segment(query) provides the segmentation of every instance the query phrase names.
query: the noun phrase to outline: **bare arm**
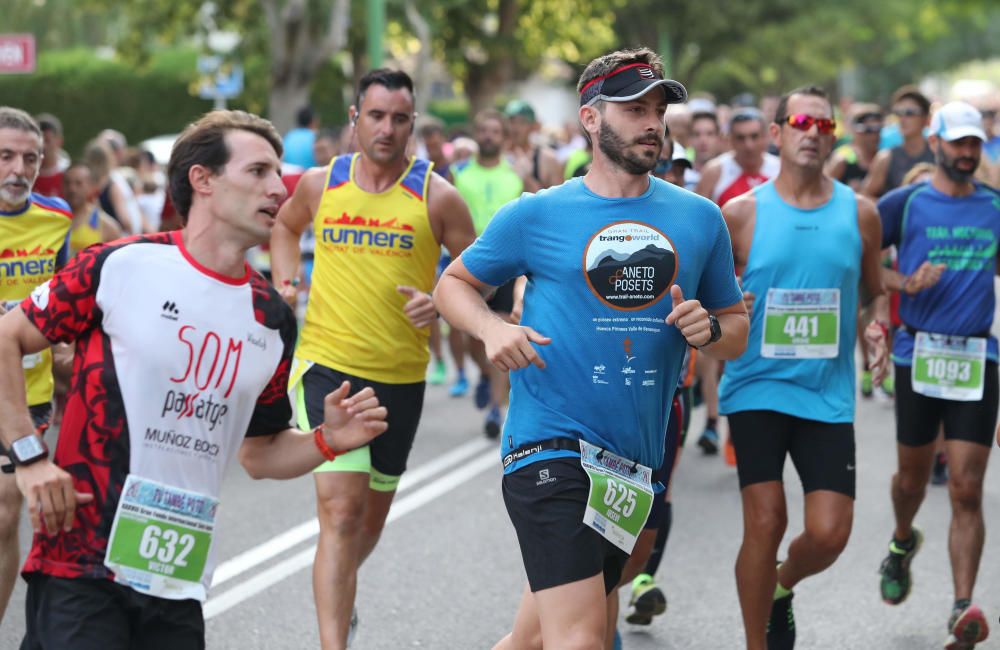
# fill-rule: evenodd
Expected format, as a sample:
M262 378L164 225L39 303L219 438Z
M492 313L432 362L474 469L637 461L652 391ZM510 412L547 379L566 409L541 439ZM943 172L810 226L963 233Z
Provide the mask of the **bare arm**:
M300 237L312 220L316 212L325 181L326 168L315 168L306 172L300 180L291 198L286 201L279 210L276 222L272 230L270 243L272 274L272 282L284 299L293 304L298 291L292 284L292 280L298 277L301 256L300 245Z
M37 353L49 347L50 343L18 307L5 314L0 320L0 437L8 449L15 440L36 434L28 409L21 358L27 354ZM77 503L87 503L93 496L75 492L70 475L47 458L25 466L17 466L15 473L18 487L27 500L28 509L35 532L45 532L50 535L71 529Z
M114 209L117 219L120 223L124 231L130 234L133 232L132 212L130 209L127 198L120 187L113 181L109 181L110 185L109 194L111 203Z
M555 152L546 146L541 149L540 168L540 173L542 182L541 187L546 188L555 186L564 182L562 166Z
M551 340L530 328L508 323L490 310L482 296L493 288L481 282L468 271L460 257L452 262L442 275L434 292L434 302L440 312L451 325L472 335L484 342L487 356L494 365L502 370L515 370L533 364L543 369L545 365L532 343L547 345Z
M862 183L860 193L873 199L879 198L884 192L888 171L890 158L890 154L888 150L884 150L877 153L870 166L868 173Z
M868 293L872 298L872 321L867 324L864 335L868 343L869 364L873 373L873 380L876 385L880 384L887 371L889 359L887 347L886 327L889 320L888 301L885 297L881 262L882 228L881 220L875 204L866 197L857 194L858 225L862 240L862 250L861 269L862 281Z
M325 460L315 441L313 432L304 432L295 428L288 428L274 435L245 438L239 450L238 459L250 476L256 479L268 478L281 480L298 477L312 470ZM323 438L332 450L339 453L363 446L386 430L386 408L381 406L372 388L368 387L349 397L350 383L345 381L340 387L328 394L324 400L324 422L321 426Z
M122 229L116 221L104 212L100 212L100 229L102 241L107 242L117 239L123 236Z
M452 259L457 259L460 255L475 239L475 231L468 207L455 187L439 176L433 176L429 188L428 211L431 225L437 241L447 249Z
M695 189L696 193L707 198L714 200L712 195L716 184L717 184L721 174L721 165L716 158L705 164L701 176Z

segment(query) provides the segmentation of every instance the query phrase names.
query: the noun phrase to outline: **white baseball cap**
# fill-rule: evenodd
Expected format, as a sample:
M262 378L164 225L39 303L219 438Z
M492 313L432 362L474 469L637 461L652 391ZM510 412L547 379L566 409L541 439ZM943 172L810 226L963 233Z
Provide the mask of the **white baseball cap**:
M982 123L982 114L970 104L960 101L953 101L942 106L934 113L930 127L930 134L935 135L949 142L970 136L976 137L983 141L987 140Z

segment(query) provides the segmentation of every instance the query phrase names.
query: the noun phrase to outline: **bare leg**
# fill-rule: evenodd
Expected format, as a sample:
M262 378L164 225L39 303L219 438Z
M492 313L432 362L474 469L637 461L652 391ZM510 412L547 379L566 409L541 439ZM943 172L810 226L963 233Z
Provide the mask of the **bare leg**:
M806 494L804 506L805 530L793 540L789 548L787 557L780 566L777 579L784 588L791 589L804 578L819 573L833 564L846 546L852 528L854 501L849 496L828 490L818 490Z
M971 599L977 576L984 542L985 531L982 504L983 481L991 447L960 440L948 440L947 444L950 470L949 492L952 508L952 516L949 534L949 553L951 561L956 599Z
M19 563L19 540L18 527L22 501L22 496L18 489L13 475L0 474L0 623L1 623L18 575Z
M777 576L776 567L777 551L787 525L787 515L783 485L776 480L746 486L742 491L744 530L742 544L736 561L736 575L739 598L743 617L748 650L766 650L766 629L770 615Z
M895 538L901 541L909 539L912 534L912 523L926 494L926 487L933 463L934 443L929 443L918 447L897 444L898 470L892 479L891 492L895 516Z
M365 472L326 472L315 474L320 532L313 569L313 586L322 650L341 650L345 649L356 589L357 570L361 562L365 536L366 509L369 489L369 474Z

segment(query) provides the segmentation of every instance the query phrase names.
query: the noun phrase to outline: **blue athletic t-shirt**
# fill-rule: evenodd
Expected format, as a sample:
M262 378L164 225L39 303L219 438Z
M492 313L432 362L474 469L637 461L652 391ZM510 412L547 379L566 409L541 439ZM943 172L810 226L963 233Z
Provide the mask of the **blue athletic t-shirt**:
M877 202L883 228L883 247L894 245L898 248L899 273L910 275L925 261L947 264L939 283L912 296L902 293L900 297L900 316L903 323L914 330L962 336L985 336L992 326L995 306L994 285L1000 224L1000 191L976 182L974 193L963 197L952 197L938 191L929 181L896 189ZM911 366L914 338L905 326L894 336L893 361L902 366ZM989 336L987 358L997 361L997 339Z
M510 407L502 438L501 456L527 444L558 437L583 440L655 469L663 459L664 431L687 343L677 328L663 321L673 308L669 288L678 283L686 299L698 298L707 309L720 309L742 301L734 275L730 238L718 207L708 200L652 177L647 192L636 198L605 198L592 193L580 178L532 195L526 194L502 207L480 237L460 257L471 274L486 284L497 286L523 274L528 278L521 323L552 339L550 345L536 347L547 368L530 367L511 372ZM548 450L512 463L505 472L548 458L579 455L569 451Z

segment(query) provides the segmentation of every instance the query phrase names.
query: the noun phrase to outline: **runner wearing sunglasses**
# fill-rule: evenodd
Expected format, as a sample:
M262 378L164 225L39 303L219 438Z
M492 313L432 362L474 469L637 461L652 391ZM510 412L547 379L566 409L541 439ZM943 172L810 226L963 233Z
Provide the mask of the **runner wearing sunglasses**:
M871 164L878 151L879 138L884 122L881 108L877 104L857 103L851 106L849 117L849 126L851 133L851 141L842 145L835 150L826 163L825 171L828 176L849 186L856 191L860 190L861 184L868 172Z
M720 387L720 412L729 417L743 502L744 538L735 566L748 650L786 650L795 646L795 626L791 605L793 588L802 580L831 566L846 545L852 527L855 487L854 415L855 411L854 350L860 283L874 296L883 294L879 268L881 229L875 205L823 174L823 165L835 141L832 107L824 90L807 86L782 96L769 134L778 146L782 169L776 178L727 203L722 209L731 233L737 270L742 272L745 299L751 310L751 329L746 354L727 363ZM786 559L775 570L777 554L788 520L782 476L786 456L791 456L805 491L805 530L791 542ZM872 365L878 382L886 367L885 325L871 323L864 333L872 345Z
M930 117L930 100L914 86L903 86L894 93L892 101L892 113L898 120L898 126L904 142L900 145L880 151L872 162L869 172L861 187L861 192L869 197L876 198L902 185L903 178L910 169L919 162L934 163L934 156L924 135L924 130L928 125Z

